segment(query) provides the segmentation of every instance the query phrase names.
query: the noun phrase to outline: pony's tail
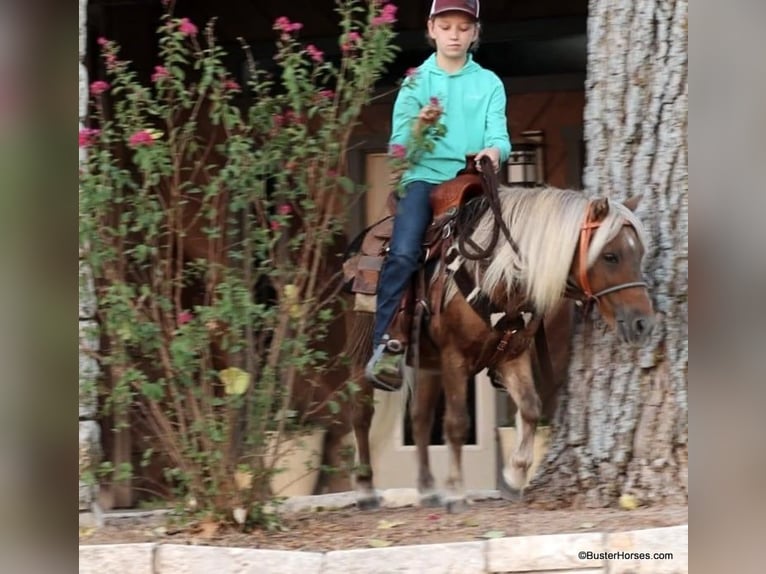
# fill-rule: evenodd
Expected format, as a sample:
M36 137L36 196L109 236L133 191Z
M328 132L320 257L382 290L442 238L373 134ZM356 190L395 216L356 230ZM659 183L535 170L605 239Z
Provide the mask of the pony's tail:
M367 312L356 312L352 311L350 314L350 324L348 327L348 334L346 345L345 354L350 357L353 365L357 366L361 366L366 364L372 354L372 343L374 327L374 314Z

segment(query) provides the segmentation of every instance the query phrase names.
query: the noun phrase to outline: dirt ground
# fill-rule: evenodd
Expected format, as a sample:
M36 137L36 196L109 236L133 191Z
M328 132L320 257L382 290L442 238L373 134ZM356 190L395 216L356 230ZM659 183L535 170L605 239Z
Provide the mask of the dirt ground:
M174 526L167 516L111 520L101 529L80 529L80 544L98 544L146 542L317 551L386 546L466 541L507 536L586 532L610 532L688 524L688 506L660 506L631 510L613 509L563 510L549 511L532 509L519 503L502 500L476 501L466 512L459 514L446 514L443 509L413 507L364 511L354 508L290 514L283 518L283 531L269 532L261 530L246 533L209 524L193 525L184 529Z

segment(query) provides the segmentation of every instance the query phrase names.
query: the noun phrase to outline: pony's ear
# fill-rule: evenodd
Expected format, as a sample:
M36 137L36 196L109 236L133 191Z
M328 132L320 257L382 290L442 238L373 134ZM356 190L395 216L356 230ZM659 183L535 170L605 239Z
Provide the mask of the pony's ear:
M607 215L609 211L609 206L608 199L604 197L592 200L591 209L591 216L593 221L600 221L604 219Z
M638 194L629 198L622 203L631 211L634 213L642 198L642 194Z

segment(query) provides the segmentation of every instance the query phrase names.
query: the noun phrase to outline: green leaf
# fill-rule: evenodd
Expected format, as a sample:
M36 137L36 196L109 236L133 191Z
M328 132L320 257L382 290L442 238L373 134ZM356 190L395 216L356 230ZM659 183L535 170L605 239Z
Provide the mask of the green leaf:
M230 367L219 372L219 377L224 384L225 393L229 395L241 395L246 391L250 384L250 374L236 367Z
M373 548L379 548L391 546L393 544L391 541L373 538L368 540L368 545Z
M506 535L504 531L496 530L490 530L479 536L481 538L492 539L505 537Z

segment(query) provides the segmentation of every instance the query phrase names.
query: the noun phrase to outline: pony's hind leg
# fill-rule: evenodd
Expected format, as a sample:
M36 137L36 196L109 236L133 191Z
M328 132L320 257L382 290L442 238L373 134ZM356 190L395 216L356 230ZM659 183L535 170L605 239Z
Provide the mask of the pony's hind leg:
M459 361L445 361L444 353L442 357L443 371L442 382L445 395L444 433L448 444L448 475L446 483L447 490L444 502L447 512L456 513L467 509L467 500L465 494L462 467L462 449L465 442L468 427L467 398L468 374L461 366Z
M531 366L531 356L530 351L526 351L515 359L505 361L497 367L502 376L504 384L517 407L516 420L516 444L503 469L503 478L513 494L519 496L526 485L528 470L532 463L533 455L535 431L541 412L541 402L535 390Z
M417 376L417 381L411 403L410 410L414 438L416 443L418 466L418 488L421 506L441 506L441 499L434 487L434 479L430 469L428 448L434 419L436 405L439 397L440 389L439 379L437 374L420 371Z

